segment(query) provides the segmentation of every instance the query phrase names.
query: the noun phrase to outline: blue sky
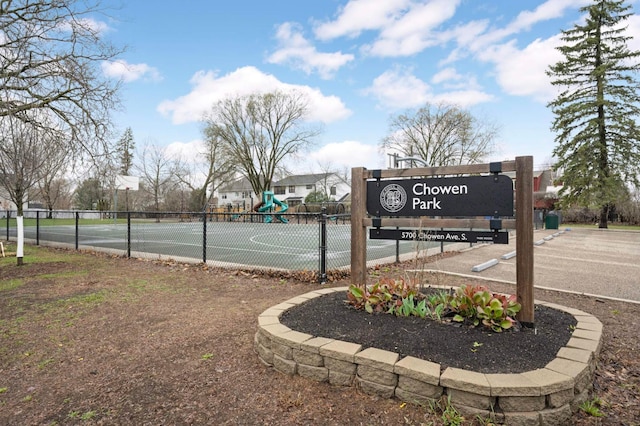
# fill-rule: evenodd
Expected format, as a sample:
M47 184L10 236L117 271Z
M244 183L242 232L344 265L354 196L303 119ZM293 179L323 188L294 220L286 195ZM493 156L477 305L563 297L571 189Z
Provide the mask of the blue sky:
M570 28L581 19L578 9L590 0L345 0L211 1L207 0L165 1L131 1L107 0L110 18L101 17L106 39L128 48L118 62L103 64L102 70L110 77L123 79L123 112L115 115L120 131L131 126L138 149L147 144L167 147L168 152L194 156L201 142L201 118L219 98L256 91L294 88L309 94L312 119L325 129L309 152L288 166L298 172L320 171L319 166L385 168L388 158L377 147L388 131L389 117L427 103L455 103L501 126L496 152L489 160L511 159L519 155L533 155L535 168L550 163L555 138L550 129L553 116L546 106L555 93L544 70L561 58L556 50L561 30ZM640 50L640 21L635 15L628 22L629 35L639 35L629 47Z

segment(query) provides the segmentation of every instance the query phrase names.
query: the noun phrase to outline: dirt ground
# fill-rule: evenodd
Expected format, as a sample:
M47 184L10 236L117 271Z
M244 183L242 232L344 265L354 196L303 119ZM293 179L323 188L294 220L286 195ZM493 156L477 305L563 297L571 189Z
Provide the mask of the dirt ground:
M336 387L302 378L285 376L261 364L252 348L259 313L279 302L321 286L296 279L310 275L272 277L243 272L208 270L200 265L122 259L105 255L27 247L24 266L15 266L15 259L0 259L0 424L14 425L95 424L142 425L223 424L236 425L415 425L444 424L438 407L422 407L365 395L356 389ZM536 298L584 310L598 317L604 323L604 343L594 385L594 394L602 401L600 409L604 417L595 418L578 411L571 420L574 425L640 425L640 361L639 352L640 305L546 291L536 291ZM370 283L383 274L403 275L401 265L370 272ZM513 292L509 285L489 284L493 291ZM460 285L460 278L442 278L452 285ZM336 280L329 286L346 286L349 282ZM481 424L475 419L467 419L465 424Z

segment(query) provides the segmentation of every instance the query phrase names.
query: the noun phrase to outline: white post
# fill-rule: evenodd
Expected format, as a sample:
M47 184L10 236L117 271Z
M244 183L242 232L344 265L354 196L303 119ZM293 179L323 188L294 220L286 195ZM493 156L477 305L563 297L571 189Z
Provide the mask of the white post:
M19 266L23 264L23 257L24 237L23 220L23 216L16 216L17 228L17 246L16 250L17 264Z

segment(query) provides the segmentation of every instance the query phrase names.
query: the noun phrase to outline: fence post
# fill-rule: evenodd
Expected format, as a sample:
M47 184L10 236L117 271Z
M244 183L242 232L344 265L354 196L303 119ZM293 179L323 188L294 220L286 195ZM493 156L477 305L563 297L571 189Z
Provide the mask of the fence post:
M203 264L206 264L207 260L206 250L207 248L207 215L206 211L204 212L203 213L203 247L202 258Z
M396 258L395 263L398 264L400 263L400 249L399 245L400 241L399 239L396 239L395 244L396 253ZM400 229L398 228L400 227L396 227L396 230Z
M75 250L78 250L79 246L79 213L77 210L75 213Z
M516 157L516 197L515 204L517 208L516 217L516 280L517 284L516 289L517 300L522 306L517 316L518 320L525 325L534 326L534 265L533 242L533 217L531 213L533 209L533 156L528 156Z
M367 275L366 264L366 250L367 246L366 233L366 228L363 223L366 213L366 169L362 167L357 168L352 168L352 194L351 217L351 283L359 287L365 288Z
M40 230L39 211L36 211L36 245L39 245Z
M326 236L327 230L326 226L327 218L326 211L326 207L322 206L321 213L319 221L320 223L320 244L319 248L320 252L320 265L319 280L320 284L325 284L327 280L326 267Z
M127 210L127 258L131 258L131 212Z
M6 221L6 240L9 241L10 233L10 221L11 211L9 210L7 210Z

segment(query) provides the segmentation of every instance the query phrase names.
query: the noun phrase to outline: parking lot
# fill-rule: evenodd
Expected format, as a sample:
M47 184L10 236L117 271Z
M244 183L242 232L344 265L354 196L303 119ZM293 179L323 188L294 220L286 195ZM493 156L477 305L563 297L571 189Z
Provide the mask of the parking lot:
M559 230L539 230L534 232L534 286L569 291L610 298L629 300L640 304L640 232L629 231L603 230L595 228L572 228L561 226ZM515 251L516 235L511 235L509 245L482 245L462 251L459 255L438 261L432 269L447 272L515 283L516 279L516 257L502 259L505 254ZM473 272L472 267L497 259L497 264L479 272Z

